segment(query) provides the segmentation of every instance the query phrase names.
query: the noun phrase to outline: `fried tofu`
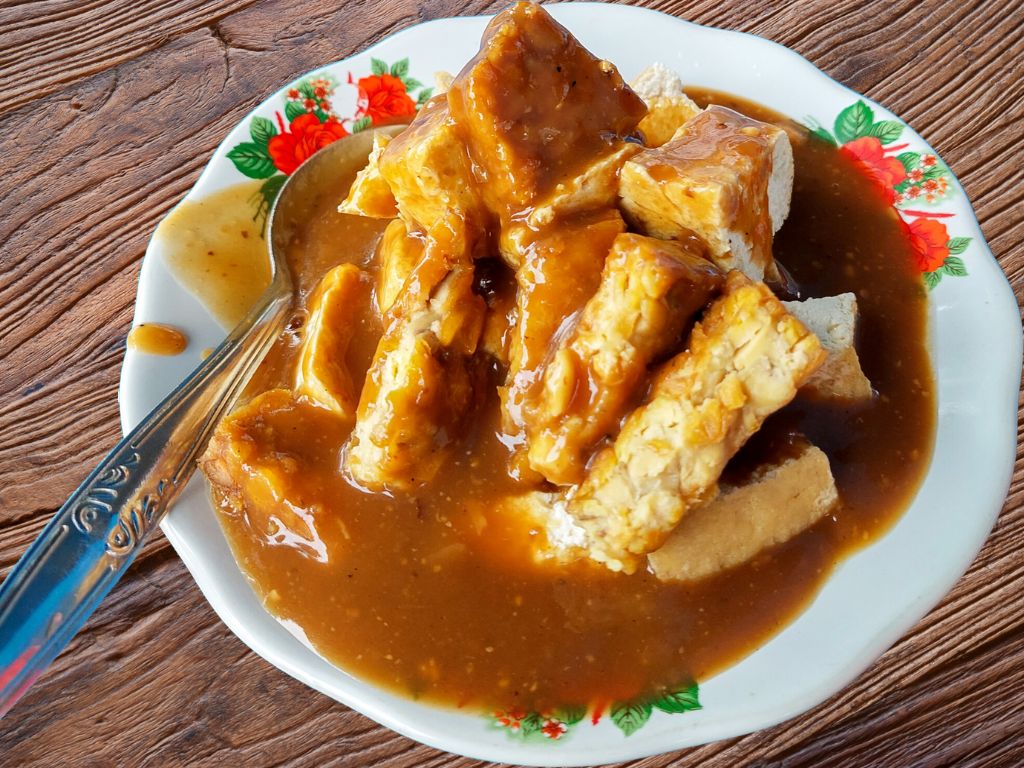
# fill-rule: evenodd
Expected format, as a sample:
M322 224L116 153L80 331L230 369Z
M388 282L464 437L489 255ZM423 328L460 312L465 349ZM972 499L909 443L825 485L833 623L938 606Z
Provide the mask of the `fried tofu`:
M397 205L390 186L380 172L380 160L385 149L391 141L391 136L376 130L373 136L373 145L366 165L356 176L346 198L339 206L338 211L342 213L374 218L393 218L398 215Z
M538 379L553 338L561 326L584 306L598 288L604 263L616 237L625 231L625 223L615 210L607 210L552 228L550 232L534 240L525 251L524 261L516 273L517 285L515 319L510 337L509 367L505 389L502 394L503 424L509 434L521 433L524 421L522 412L523 398Z
M655 63L645 69L630 84L631 88L643 99L649 111L638 126L647 147L658 147L670 141L681 126L700 112L701 108L686 95L682 81L676 73L659 63Z
M577 199L581 195L608 194L625 148L620 138L633 132L646 111L643 101L626 86L614 65L593 56L539 5L520 1L489 22L479 52L456 77L447 93L450 110L464 137L479 174L485 204L506 224L518 215L541 208L580 210Z
M379 343L360 398L355 425L346 458L346 469L357 482L370 489L409 489L430 480L442 464L467 415L473 410L476 385L473 355L480 337L486 308L482 299L473 292L473 266L463 263L437 277L438 260L428 256L417 265L389 313L389 324Z
M296 394L348 421L354 419L359 395L345 358L356 327L360 309L368 300L370 291L369 276L353 264L345 264L328 271L311 297L308 306L309 316L304 328L304 337L299 351L295 377L295 390Z
M399 218L389 223L382 235L377 247L376 256L379 268L377 279L376 298L379 311L384 314L391 308L409 276L425 254L425 244L422 238L409 232L406 223Z
M818 398L848 401L860 401L869 399L874 395L870 381L863 372L855 346L856 328L858 317L858 309L855 294L845 293L836 296L788 302L784 302L784 306L819 338L828 353L828 359L805 384L802 391Z
M327 550L316 529L315 519L323 506L311 493L309 482L303 482L302 467L308 467L309 458L296 442L307 439L293 428L297 414L306 425L320 434L331 429L330 422L333 418L320 409L305 406L287 389L273 389L262 394L236 410L221 421L198 463L222 501L232 513L246 516L247 522L269 542L288 545L321 562L327 561Z
M716 495L718 479L727 462L769 415L788 403L826 356L817 338L789 314L765 285L753 282L735 270L727 275L724 295L713 303L691 334L689 349L672 359L656 377L646 402L629 416L614 443L597 454L585 479L569 502L568 511L588 535L588 556L615 571L633 572L647 553L658 548L688 510L709 502Z
M603 270L599 289L586 305L577 325L553 352L540 383L527 395L525 409L529 465L553 484L572 484L581 481L589 452L602 437L613 434L625 412L636 399L651 362L678 347L684 329L722 286L724 275L704 257L704 246L694 237L678 242L663 241L633 234L620 234L615 240Z
M722 487L720 495L713 501L688 513L661 547L648 556L650 567L660 580L698 581L748 561L771 548L787 541L812 526L832 510L838 502L838 494L827 456L817 447L804 443L796 455L758 469L747 483L734 487Z
M751 119L724 107L712 106L686 123L672 141L658 148L646 150L627 161L620 173L620 201L627 218L645 234L669 240L691 230L707 241L712 260L724 270L738 269L754 280L777 277L772 251L773 236L789 213L794 166L788 134L776 126Z
M426 233L438 238L439 243L449 236L453 221L461 221L466 226L457 234L469 234L486 228L487 216L470 169L470 164L466 149L451 119L446 98L436 97L427 103L408 127L391 141L380 156L379 166L381 175L388 183L396 201L398 213L406 223L410 231ZM462 251L463 243L453 243L450 250L457 252Z

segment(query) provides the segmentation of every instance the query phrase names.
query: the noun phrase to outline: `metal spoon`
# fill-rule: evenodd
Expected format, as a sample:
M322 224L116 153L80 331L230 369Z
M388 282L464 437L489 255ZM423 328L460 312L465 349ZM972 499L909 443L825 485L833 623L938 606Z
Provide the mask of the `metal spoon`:
M0 718L11 708L77 632L128 567L188 481L218 422L225 415L280 333L289 314L294 293L285 253L298 225L308 218L326 179L358 170L364 165L372 143L371 130L335 142L306 160L286 181L269 216L268 237L273 279L258 303L217 349L108 454L58 511L0 587Z

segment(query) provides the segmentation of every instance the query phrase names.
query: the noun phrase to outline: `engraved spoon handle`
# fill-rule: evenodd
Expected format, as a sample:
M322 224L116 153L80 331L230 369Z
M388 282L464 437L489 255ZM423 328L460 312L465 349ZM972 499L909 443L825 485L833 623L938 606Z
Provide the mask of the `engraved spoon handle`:
M291 291L288 278L279 272L260 303L200 367L182 383L109 453L49 522L0 587L0 718L9 710L77 632L127 568L190 477L215 428L281 332L290 304Z

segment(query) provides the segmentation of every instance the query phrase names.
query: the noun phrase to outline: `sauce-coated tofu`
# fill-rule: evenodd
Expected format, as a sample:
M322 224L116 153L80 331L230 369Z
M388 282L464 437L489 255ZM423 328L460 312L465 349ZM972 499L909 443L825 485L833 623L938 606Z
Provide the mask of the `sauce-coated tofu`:
M658 148L645 150L626 162L620 174L620 202L629 219L646 234L668 240L691 230L707 242L712 259L724 270L738 269L754 280L777 277L772 251L773 237L788 213L792 190L793 170L792 150L786 132L777 126L750 119L731 110L717 106L707 109L685 124L672 141Z
M380 172L380 158L391 140L391 136L378 131L373 134L373 145L366 166L357 174L346 198L339 206L338 212L374 218L392 218L398 215L396 201L389 185Z
M382 315L391 308L409 276L425 254L425 245L422 238L409 232L406 223L399 218L389 224L382 235L376 251L379 268L376 295L378 308Z
M647 114L639 124L638 129L643 136L645 145L649 147L658 147L671 140L680 127L700 112L701 108L686 95L682 82L678 75L661 64L656 63L643 70L629 85L646 103L648 110Z
M329 410L346 420L354 418L359 395L346 361L349 345L356 330L360 309L369 300L370 286L369 276L352 264L344 264L329 271L321 281L309 302L309 316L304 328L304 337L299 351L295 380L296 395Z
M812 298L801 301L783 302L788 310L818 336L829 355L827 360L804 385L803 391L819 398L852 401L869 400L874 394L870 381L863 372L855 346L858 309L855 294L845 293L836 296L820 298Z
M603 189L609 174L609 163L601 163L624 149L620 138L633 132L646 110L642 100L627 87L615 67L591 54L537 3L519 2L490 21L478 53L456 77L447 94L452 114L464 135L477 168L484 201L504 221L545 204L544 198L556 192L557 185L569 185L586 171L592 178L591 187Z
M805 443L796 455L759 468L745 484L733 487L722 486L720 495L710 503L689 512L661 547L649 555L649 563L656 576L663 580L697 581L750 560L770 548L787 541L808 528L833 509L839 498L827 456L817 447Z

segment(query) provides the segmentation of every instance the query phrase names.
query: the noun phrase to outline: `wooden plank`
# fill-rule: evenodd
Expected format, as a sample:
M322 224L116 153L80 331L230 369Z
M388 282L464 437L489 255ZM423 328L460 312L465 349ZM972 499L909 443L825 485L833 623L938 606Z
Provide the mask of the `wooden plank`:
M268 93L303 72L353 52L404 26L437 16L484 12L500 2L349 2L340 7L296 2L159 0L70 3L48 1L0 6L0 271L0 571L4 574L55 509L117 437L116 388L141 255L157 221L186 192L227 130ZM482 765L416 745L289 679L251 653L219 622L163 539L158 536L81 635L0 727L0 765L170 765ZM633 763L638 766L1017 765L1024 748L1024 632L1024 463L1019 454L1007 506L983 552L947 599L854 684L801 718L739 739ZM957 173L975 204L983 229L1021 300L1024 290L1024 155L1019 136L1024 108L1024 7L1012 0L773 2L655 0L646 4L694 21L757 33L792 47L837 79L889 106L925 135Z

